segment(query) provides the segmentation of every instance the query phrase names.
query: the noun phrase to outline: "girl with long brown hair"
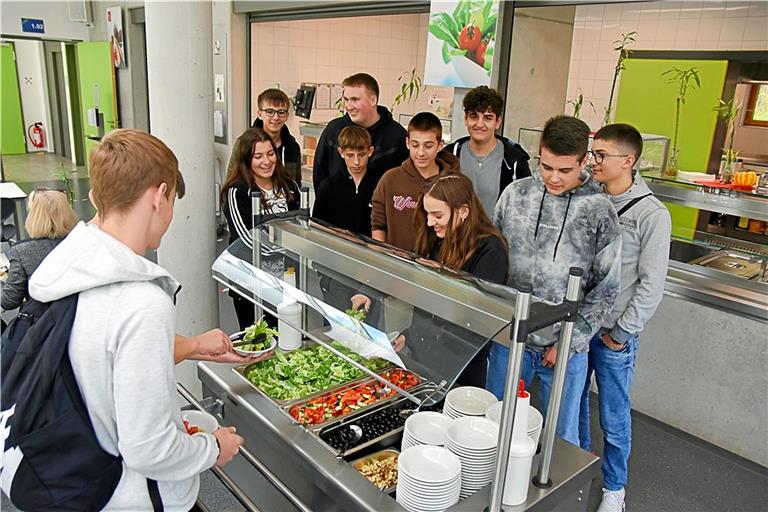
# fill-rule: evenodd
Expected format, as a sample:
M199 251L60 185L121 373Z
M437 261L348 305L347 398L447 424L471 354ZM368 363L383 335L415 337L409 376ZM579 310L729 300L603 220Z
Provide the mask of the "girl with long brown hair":
M235 163L222 186L221 195L221 202L230 232L230 244L241 238L249 246L253 243L251 232L252 224L251 191L260 191L262 195L262 209L265 214L276 214L299 209L299 186L286 173L282 164L277 157L277 151L271 137L262 128L250 128L243 134L233 156ZM254 305L249 301L230 291L241 329L253 325L255 318ZM284 258L280 255L273 257L262 257L262 269L281 278L284 270Z
M491 222L480 202L470 179L464 175L454 174L438 177L428 182L420 198L414 219L417 232L416 253L454 271L463 271L477 278L499 284L505 284L508 267L507 245L505 240ZM458 378L459 384L485 387L488 353L491 346L486 342L481 348L477 336L454 325L443 325L439 318L420 310L415 310L413 324L403 333L410 351L419 359L444 357L446 346L455 346L456 339L441 341L445 337L459 338L465 342L467 351L480 349Z

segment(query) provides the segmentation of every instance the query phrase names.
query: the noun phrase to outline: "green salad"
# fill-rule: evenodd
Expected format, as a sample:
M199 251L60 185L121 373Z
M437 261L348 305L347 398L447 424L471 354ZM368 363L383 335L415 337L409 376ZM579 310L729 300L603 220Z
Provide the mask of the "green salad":
M245 333L240 342L247 342L254 341L251 343L243 343L236 345L239 350L251 352L262 351L270 348L273 344L275 337L279 335L278 331L269 327L265 320L260 320L253 325L245 329Z
M358 309L350 308L345 311L346 314L352 318L362 322L365 318L366 314L364 309Z
M321 345L316 345L309 348L296 350L286 354L276 353L274 357L253 364L246 368L244 373L248 380L273 399L282 400L290 400L304 397L316 392L364 376L363 372L343 360ZM335 342L331 342L333 347L372 371L377 371L390 365L389 361L381 359L366 359Z

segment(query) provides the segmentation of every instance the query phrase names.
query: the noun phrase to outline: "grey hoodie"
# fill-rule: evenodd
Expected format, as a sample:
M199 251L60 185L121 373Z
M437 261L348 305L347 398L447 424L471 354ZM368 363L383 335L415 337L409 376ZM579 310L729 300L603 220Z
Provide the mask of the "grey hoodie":
M603 322L603 327L609 329L612 339L621 344L626 343L630 336L641 332L654 313L663 296L669 257L669 248L671 232L671 219L667 208L655 196L648 196L639 201L619 218L622 235L622 255L620 293L610 314ZM623 194L609 197L617 212L633 199L637 197L645 196L651 192L644 180L636 173L633 185Z
M136 254L125 245L94 226L87 226L81 222L48 256L36 270L29 282L30 295L36 300L48 302L79 292L79 299L69 347L69 356L100 445L109 453L123 456L123 476L105 510L124 511L152 510L145 478L157 479L165 511L187 511L194 505L199 489L199 474L214 464L218 454L215 438L209 433L190 437L184 429L176 396L173 355L175 332L175 313L174 298L179 285L164 269Z
M616 214L610 201L587 172L583 172L583 184L559 196L547 193L538 168L532 176L513 182L501 195L494 211L494 222L509 241L509 284L514 287L527 283L531 285L535 297L558 303L564 300L570 266L583 269L582 292L583 296L571 343L571 351L588 352L590 338L601 328L604 317L611 311L619 290L621 242ZM528 339L528 347L539 351L556 342L559 330L556 326L553 333L545 335L533 334Z

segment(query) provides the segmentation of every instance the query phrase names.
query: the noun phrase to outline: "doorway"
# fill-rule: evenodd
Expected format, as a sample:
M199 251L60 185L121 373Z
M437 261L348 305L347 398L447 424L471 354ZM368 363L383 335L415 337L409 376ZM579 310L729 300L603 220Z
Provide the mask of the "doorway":
M44 41L47 82L50 105L52 127L51 131L54 152L63 158L72 160L72 141L69 126L70 111L68 105L65 81L64 58L62 52L62 42Z

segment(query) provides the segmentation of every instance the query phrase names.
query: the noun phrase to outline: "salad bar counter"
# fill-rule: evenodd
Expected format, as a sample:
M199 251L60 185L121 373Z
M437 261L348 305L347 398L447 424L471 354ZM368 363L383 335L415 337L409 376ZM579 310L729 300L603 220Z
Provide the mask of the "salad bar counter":
M214 278L253 302L256 308L279 316L279 331L287 326L302 332L301 346L292 350L273 349L268 358L241 367L199 362L198 373L209 408L221 425L233 425L246 441L241 454L223 469L226 479L255 511L320 511L485 510L500 511L506 465L498 462L508 457L515 406L505 408L496 422L483 418L465 423L483 425L493 445L486 450L489 455L476 462L483 474L473 474L475 462L464 466L466 482L462 488L459 459L440 443L417 443L410 435L408 419L438 414L441 424L455 421L439 412L452 409L450 390L465 367L490 339L510 345L510 339L524 340L529 329L541 332L562 321L560 339L566 355L570 336L568 319L573 303L549 304L507 288L488 284L421 264L401 253L302 219L278 219L254 231L255 248L244 246L241 238L220 255L213 267ZM527 501L503 510L586 510L591 483L598 470L597 457L555 438L554 429L544 429L539 455L532 460L544 485L536 486L529 478ZM409 325L368 325L363 317L327 304L319 282L330 275L353 293L364 293L384 310L383 320L389 318L387 307L418 309L424 322L433 321L418 338L406 339L396 352L392 341ZM419 461L411 470L449 474L450 494L430 496L401 464L400 449L404 459ZM273 254L281 254L299 263L296 281L261 270L257 256L265 246ZM289 319L277 313L290 300L301 305L302 315ZM426 351L418 343L432 335L441 340L440 353ZM421 452L442 454L440 460L417 459ZM564 375L553 382L553 396L562 388ZM523 345L513 343L513 361ZM480 404L477 414L484 415L487 404ZM398 482L399 470L410 476ZM516 382L514 370L508 382Z

